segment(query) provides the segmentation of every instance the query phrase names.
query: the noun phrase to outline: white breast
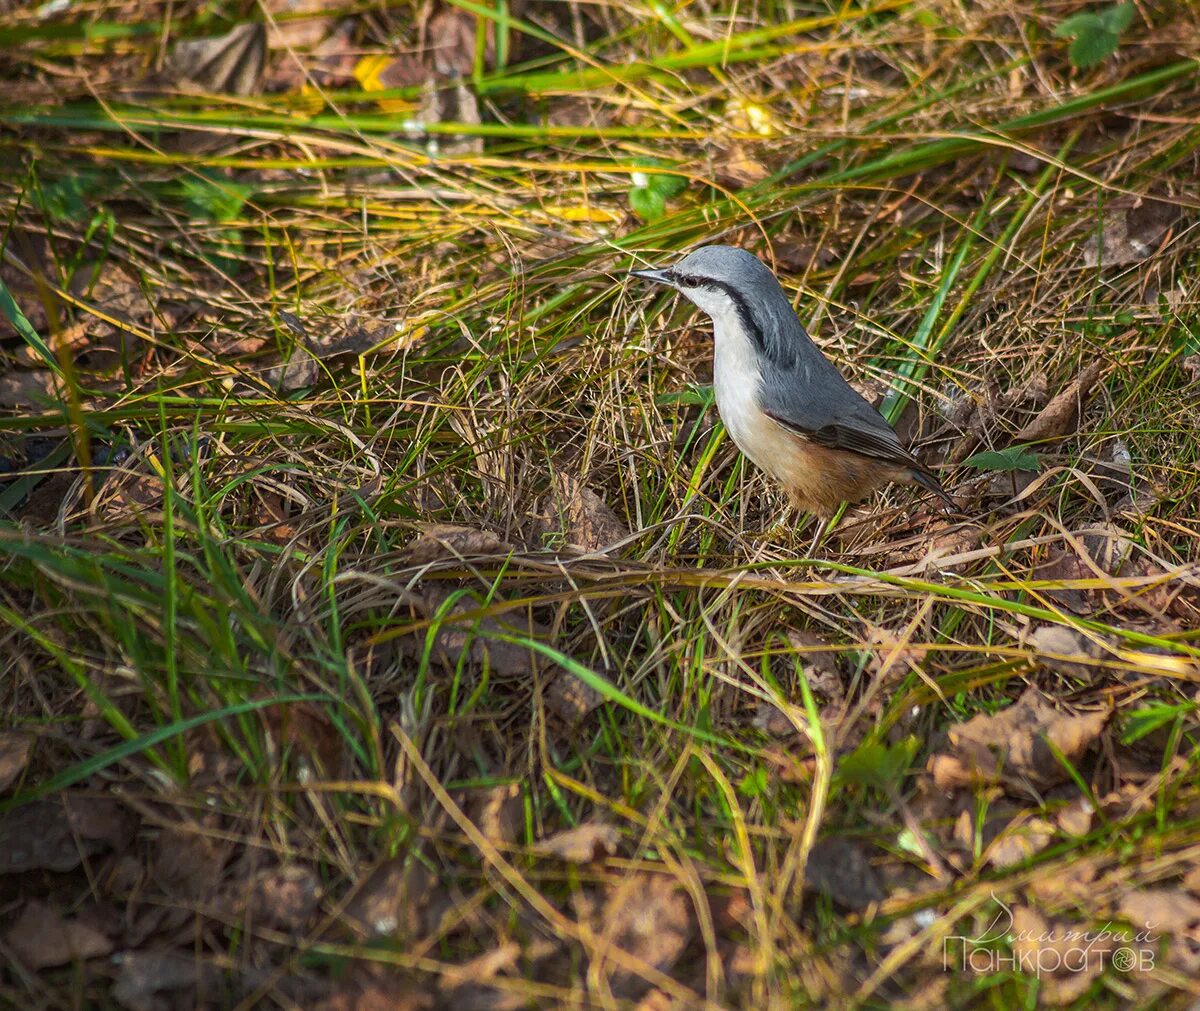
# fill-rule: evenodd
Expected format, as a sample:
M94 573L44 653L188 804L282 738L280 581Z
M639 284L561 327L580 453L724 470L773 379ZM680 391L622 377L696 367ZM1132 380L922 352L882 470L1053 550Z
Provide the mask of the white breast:
M777 424L767 417L759 407L760 372L757 352L746 335L731 301L725 296L726 305L708 307L714 323L714 391L719 412L726 429L738 448L756 464L773 476L781 477L781 450L786 453L788 440Z

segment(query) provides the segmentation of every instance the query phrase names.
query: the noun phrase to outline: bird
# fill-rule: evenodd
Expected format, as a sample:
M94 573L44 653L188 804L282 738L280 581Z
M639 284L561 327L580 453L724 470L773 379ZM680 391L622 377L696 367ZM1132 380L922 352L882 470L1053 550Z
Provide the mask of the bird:
M714 389L717 408L726 429L741 452L785 489L793 505L827 522L844 503L856 503L891 482L914 484L936 494L952 511L957 507L932 472L913 456L884 417L853 388L807 333L775 275L755 254L729 245L705 245L694 250L673 265L662 269L634 269L631 276L672 287L712 318L714 330Z

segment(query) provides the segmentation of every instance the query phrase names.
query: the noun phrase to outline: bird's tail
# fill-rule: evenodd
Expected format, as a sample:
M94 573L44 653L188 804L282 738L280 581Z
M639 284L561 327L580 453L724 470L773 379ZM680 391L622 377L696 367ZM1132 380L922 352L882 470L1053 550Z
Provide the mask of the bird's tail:
M937 495L950 511L959 512L959 507L943 488L935 476L929 471L922 467L914 467L911 472L913 482Z

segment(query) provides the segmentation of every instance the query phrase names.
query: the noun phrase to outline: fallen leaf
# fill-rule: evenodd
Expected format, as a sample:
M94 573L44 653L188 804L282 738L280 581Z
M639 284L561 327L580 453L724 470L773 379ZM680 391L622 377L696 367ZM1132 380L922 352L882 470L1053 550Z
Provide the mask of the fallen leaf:
M152 873L155 880L167 896L192 902L204 901L216 892L232 849L231 843L199 824L184 823L163 828L156 843Z
M1066 677L1092 681L1105 670L1103 664L1096 662L1109 655L1102 642L1096 641L1096 637L1062 625L1046 625L1036 628L1029 636L1028 641L1038 658L1048 668Z
M267 32L261 22L247 22L237 26L223 36L205 39L186 39L177 43L169 59L166 70L180 84L189 85L206 93L248 96L260 92L266 58Z
M464 963L450 967L443 974L439 982L439 987L444 990L453 990L468 984L480 984L488 982L499 974L513 969L522 955L521 945L512 940L499 945L495 948Z
M4 932L5 942L27 968L36 971L44 968L77 962L108 955L114 946L107 936L85 923L65 918L60 910L38 900L30 900L15 923Z
M611 887L601 915L604 933L615 946L662 972L669 972L676 964L696 934L695 918L685 890L673 878L660 874L640 873L621 879ZM617 968L612 975L613 993L628 998L642 993L649 988L642 978L627 970Z
M231 882L229 908L237 915L247 917L254 926L263 926L297 935L305 931L319 904L322 891L320 880L312 870L299 864L262 870L246 881Z
M1144 196L1131 206L1111 204L1107 207L1098 242L1091 242L1085 247L1084 262L1087 267L1116 267L1140 262L1156 254L1163 246L1174 226L1182 218L1179 205Z
M216 999L221 992L224 973L218 966L197 956L162 949L121 953L115 957L119 970L111 995L126 1011L169 1011L180 1006L206 1006L204 996ZM185 991L189 1004L182 1005L179 999L166 996L176 991Z
M48 369L12 371L0 376L0 407L33 410L40 410L47 405L52 405L59 402L59 396L57 391L58 381L54 373Z
M1095 809L1091 801L1080 796L1055 813L1055 818L1060 828L1069 835L1077 837L1084 836L1091 830Z
M485 838L494 843L510 844L516 841L523 826L524 806L522 800L521 784L509 783L472 791L463 805L468 816L479 828Z
M267 734L268 745L278 758L286 754L299 761L299 777L302 782L316 777L335 780L341 778L348 760L344 738L325 712L318 706L309 702L299 702L268 707L258 712Z
M389 983L374 981L359 982L351 981L338 984L337 989L318 1004L315 1011L433 1011L437 1003L433 994L417 989L410 983L400 981Z
M417 539L410 543L405 550L405 558L410 565L423 566L437 561L450 560L460 560L498 555L506 556L513 550L511 545L492 533L472 527L444 524L437 524L425 528Z
M35 740L34 735L15 731L0 731L0 792L7 790L18 778L25 768Z
M353 932L363 937L389 936L408 940L424 933L424 907L429 903L436 879L415 856L404 856L386 861L372 870L355 892L343 914L342 920Z
M600 551L630 536L629 529L599 495L576 478L563 471L554 475L555 492L553 504L557 507L558 523L565 532L567 542L588 552Z
M1095 390L1097 381L1103 373L1106 366L1104 361L1093 361L1085 367L1071 384L1050 400L1037 416L1020 429L1013 439L1015 443L1035 443L1066 437L1076 432L1080 412Z
M818 841L811 849L805 870L804 888L827 896L840 906L851 910L860 911L875 903L881 902L886 896L878 875L859 845L843 837L828 836Z
M585 864L614 855L620 842L620 834L614 826L599 822L586 822L574 828L557 833L535 846L535 853L575 864Z
M992 842L983 856L984 861L997 869L1003 869L1023 862L1044 849L1055 837L1054 827L1042 818L1021 815L1012 821Z
M1096 740L1109 720L1111 710L1091 712L1078 716L1068 716L1050 708L1035 688L1028 688L1018 700L994 715L980 713L967 722L952 726L948 732L951 750L933 755L927 765L937 786L944 790L998 783L1017 795L1048 787L1069 778L1069 774L1055 757L1051 744L1071 763L1080 759Z
M562 672L552 680L545 690L545 700L547 708L565 722L576 725L605 703L605 697L594 688L580 679L566 672Z
M61 795L50 799L34 801L9 810L0 815L0 874L22 873L35 870L63 872L74 869L85 859L109 849L121 850L131 840L137 825L118 802L104 798L69 795Z
M1157 934L1164 933L1179 938L1185 935L1200 922L1200 900L1179 888L1149 888L1128 892L1120 898L1118 907L1121 915L1131 923L1135 930L1147 930Z

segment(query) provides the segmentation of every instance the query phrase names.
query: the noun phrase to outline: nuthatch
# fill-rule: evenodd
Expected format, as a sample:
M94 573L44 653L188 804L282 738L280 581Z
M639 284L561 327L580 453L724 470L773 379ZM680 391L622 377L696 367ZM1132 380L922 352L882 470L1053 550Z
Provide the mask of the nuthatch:
M916 484L938 495L951 509L956 507L934 476L903 445L887 421L851 387L810 338L773 273L754 255L738 248L719 245L699 248L669 268L633 270L634 276L672 286L711 317L714 325L714 386L718 411L733 441L746 456L784 486L794 504L825 519L844 502L857 502L891 481Z

